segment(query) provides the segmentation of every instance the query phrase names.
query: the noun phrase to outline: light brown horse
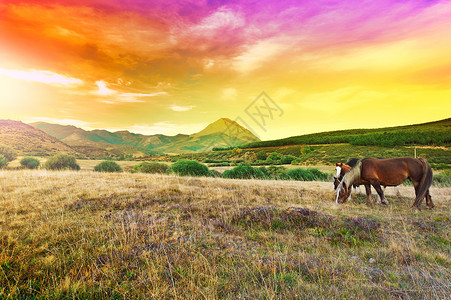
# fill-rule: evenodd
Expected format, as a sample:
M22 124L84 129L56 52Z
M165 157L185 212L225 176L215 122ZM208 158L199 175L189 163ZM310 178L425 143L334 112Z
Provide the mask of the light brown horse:
M404 158L383 159L366 158L361 160L349 171L345 175L337 188L337 192L336 203L344 203L348 197L351 191L351 185L356 184L371 184L375 189L381 199L382 204L387 204L381 185L384 186L396 186L402 184L407 178L412 181L415 189L416 197L413 206L419 209L423 198L426 198L426 203L429 208L435 207L429 193L429 189L432 183L432 170L427 161L421 158L417 159L408 157L402 157Z

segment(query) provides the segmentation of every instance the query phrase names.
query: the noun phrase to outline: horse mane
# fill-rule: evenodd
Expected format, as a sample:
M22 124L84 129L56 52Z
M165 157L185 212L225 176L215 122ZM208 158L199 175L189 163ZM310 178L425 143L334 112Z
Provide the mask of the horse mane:
M342 180L337 188L338 193L339 192L343 186L344 182L348 188L353 184L360 180L361 171L362 163L363 160L359 160L354 167L351 168L344 176Z
M350 158L345 164L351 167L354 167L357 163L360 160L357 158Z

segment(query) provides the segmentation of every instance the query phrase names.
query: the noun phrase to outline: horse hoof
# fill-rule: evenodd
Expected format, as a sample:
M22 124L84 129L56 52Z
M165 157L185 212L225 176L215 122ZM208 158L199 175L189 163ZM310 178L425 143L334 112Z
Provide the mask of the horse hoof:
M412 208L417 210L420 211L421 211L421 208L419 206L415 205L413 205Z

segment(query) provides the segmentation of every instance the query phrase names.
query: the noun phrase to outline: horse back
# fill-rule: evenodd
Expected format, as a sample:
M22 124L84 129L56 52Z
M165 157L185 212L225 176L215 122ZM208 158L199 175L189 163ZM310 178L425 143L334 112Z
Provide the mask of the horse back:
M414 181L420 180L423 172L423 165L420 160L408 157L401 157L403 158L377 159L369 158L362 160L361 179L365 181L371 182L371 180L376 180L380 182L381 185L394 186L401 184L409 177Z

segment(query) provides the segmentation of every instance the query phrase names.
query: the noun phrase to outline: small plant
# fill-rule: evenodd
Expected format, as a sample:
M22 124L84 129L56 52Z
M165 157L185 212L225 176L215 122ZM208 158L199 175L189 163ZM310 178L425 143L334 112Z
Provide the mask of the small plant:
M60 153L48 158L44 166L46 169L53 170L63 170L67 169L72 170L80 170L80 166L78 165L74 156L68 154Z
M102 161L102 162L98 164L94 167L94 171L99 172L122 172L122 168L116 162L112 161Z
M204 165L196 161L186 160L179 160L167 169L167 173L171 174L175 174L183 176L209 176L210 174L207 166Z
M38 159L31 157L25 157L21 159L20 164L24 167L30 169L37 169L40 165L40 163Z
M150 173L155 174L153 173L158 173L162 174L166 172L168 168L167 164L162 163L152 162L144 162L142 163L134 166L132 172Z

